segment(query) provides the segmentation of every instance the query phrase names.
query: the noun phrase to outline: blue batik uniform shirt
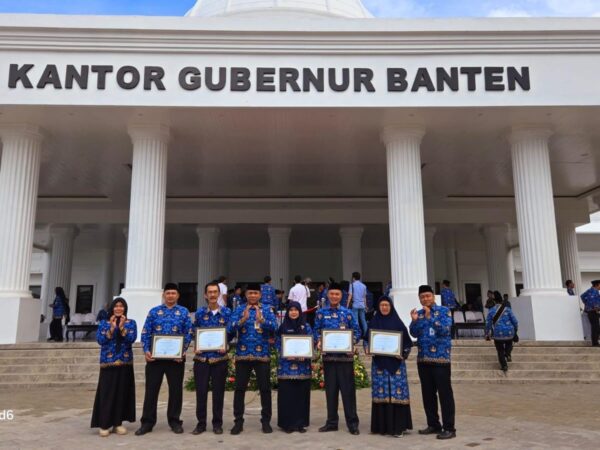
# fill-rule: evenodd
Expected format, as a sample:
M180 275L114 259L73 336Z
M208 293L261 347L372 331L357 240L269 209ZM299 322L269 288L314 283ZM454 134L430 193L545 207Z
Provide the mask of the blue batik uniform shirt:
M64 316L65 312L65 307L64 300L60 297L56 297L53 303L53 318L61 318Z
M131 319L127 319L124 325L123 333L121 335L121 343L120 348L117 348L117 333L122 333L118 327L110 334L110 321L103 320L99 323L96 335L97 341L101 346L100 357L100 363L101 367L118 366L133 363L133 356L132 345L137 338L137 325L135 321Z
M267 283L261 285L261 304L272 308L277 309L278 307L278 300L276 296L276 292L275 288L271 285Z
M495 325L493 325L493 318L501 305L496 305L489 310L486 322L486 334L496 340L512 340L517 332L518 322L510 307L505 307L504 311L497 321Z
M430 320L426 318L424 309L418 310L418 319L411 322L409 329L412 336L417 339L418 352L417 363L440 364L450 364L451 360L451 333L452 319L451 312L447 307L435 305L431 309L431 315Z
M194 333L194 340L196 335L196 329L201 328L223 328L227 329L231 315L231 310L228 308L219 306L215 314L209 309L208 305L197 310L195 314ZM223 353L212 351L214 352L205 352L195 353L194 360L211 364L227 360L228 358L228 353L222 354Z
M359 327L358 322L354 320L354 316L350 310L342 306L335 308L330 306L317 311L315 322L315 327L313 331L313 335L316 343L321 340L321 335L323 330L334 329L348 329L353 331L354 344L358 343L362 334ZM322 356L324 361L343 361L341 362L353 361L353 357L345 354L326 354Z
M581 295L581 298L585 306L585 312L596 310L594 309L600 309L600 291L599 291L593 287L590 288Z
M300 359L290 360L281 356L282 352L282 336L277 336L276 343L276 347L279 353L278 367L277 372L278 379L298 380L311 379L312 377L311 359ZM301 332L298 334L291 334L291 336L298 336L299 334L310 335L312 334L312 330L309 324L301 325Z
M456 299L454 292L449 288L443 287L440 292L441 296L441 300L442 306L445 306L446 308L455 309L459 307L459 305Z
M277 328L276 318L270 307L264 305L260 305L262 315L265 321L261 324L257 323L256 319L257 311L253 308L249 310L249 319L244 323L240 323L246 306L245 305L237 308L231 317L228 327L228 331L231 335L237 333L238 338L236 348L236 360L243 361L261 361L266 362L270 361L269 344L269 337Z
M144 352L150 352L152 348L152 340L154 335L180 335L184 336L184 346L183 351L185 355L192 339L193 327L187 308L179 305L169 308L164 304L151 309L146 318L141 335Z

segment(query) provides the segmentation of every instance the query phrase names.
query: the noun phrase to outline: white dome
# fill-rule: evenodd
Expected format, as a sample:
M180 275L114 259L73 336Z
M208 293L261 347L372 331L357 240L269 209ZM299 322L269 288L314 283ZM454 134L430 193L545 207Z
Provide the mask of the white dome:
M195 17L236 16L242 15L246 16L263 17L267 15L286 13L301 15L352 18L369 18L373 17L366 8L362 5L361 0L197 0L196 5L185 15Z

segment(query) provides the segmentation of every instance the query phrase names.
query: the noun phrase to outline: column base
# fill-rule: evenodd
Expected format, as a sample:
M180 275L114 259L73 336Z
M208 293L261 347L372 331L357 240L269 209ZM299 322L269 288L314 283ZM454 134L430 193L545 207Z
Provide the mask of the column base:
M41 301L30 296L20 296L18 295L12 296L4 294L0 297L0 303L2 306L2 313L0 316L0 344L10 344L30 342L37 342L39 338L39 330Z
M141 340L141 333L144 323L149 311L154 307L162 304L162 297L163 291L160 289L124 289L121 293L120 297L122 297L127 301L128 307L128 311L127 315L129 319L135 320L138 328L138 334L137 341Z
M537 293L530 295L524 295L510 299L513 311L519 323L519 337L525 340L550 341L583 341L583 331L581 314L577 297L568 295L563 291L562 295L554 293L546 294Z
M411 321L410 312L413 308L420 309L422 308L418 295L418 287L413 289L391 289L390 295L394 302L394 306L399 316L407 327L410 325ZM436 294L436 303L441 305L441 297Z

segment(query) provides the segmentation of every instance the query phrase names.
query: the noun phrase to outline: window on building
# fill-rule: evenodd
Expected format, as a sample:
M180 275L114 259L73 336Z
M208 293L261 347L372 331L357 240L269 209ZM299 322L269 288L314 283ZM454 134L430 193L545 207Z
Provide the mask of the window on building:
M37 285L31 285L33 286L29 286L29 290L31 291L33 298L38 299L42 298L41 297L41 286Z
M92 312L93 303L94 287L93 285L78 285L76 295L76 305L75 312L78 314L87 314Z
M198 283L179 283L180 297L178 304L187 308L190 312L194 312L197 310L198 300Z

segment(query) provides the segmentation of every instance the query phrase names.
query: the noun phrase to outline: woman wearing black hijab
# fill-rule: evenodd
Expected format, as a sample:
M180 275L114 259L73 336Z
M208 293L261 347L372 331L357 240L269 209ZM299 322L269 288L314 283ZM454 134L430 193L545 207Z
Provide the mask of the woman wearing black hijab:
M376 312L369 324L367 340L370 336L370 330L382 330L402 333L402 357L373 356L372 367L372 404L371 433L401 437L406 430L412 429L412 422L407 374L405 361L409 354L412 346L412 342L407 329L395 310L392 299L385 296L379 299Z
M295 431L302 433L306 432L305 428L309 426L310 412L311 378L311 359L290 359L282 357L282 337L286 335L311 335L312 331L309 325L305 322L300 303L291 301L288 306L285 318L278 331L276 344L280 354L277 373L278 377L278 426L289 434Z
M132 345L137 337L137 326L135 321L127 318L127 302L122 298L115 298L109 308L109 320L104 320L99 323L97 334L97 342L101 345L100 360L100 372L91 424L91 428L100 428L100 436L105 437L109 435L112 429L114 433L122 435L127 433L127 429L121 424L125 421L135 422L136 407L135 398L135 384Z

